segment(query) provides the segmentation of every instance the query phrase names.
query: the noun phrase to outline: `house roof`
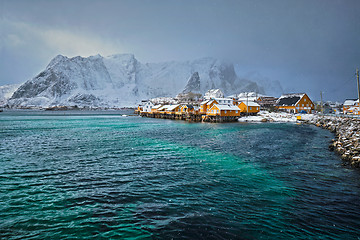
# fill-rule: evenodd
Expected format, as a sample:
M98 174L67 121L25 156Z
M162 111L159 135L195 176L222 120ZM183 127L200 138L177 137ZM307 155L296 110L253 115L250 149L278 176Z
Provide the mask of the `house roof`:
M157 109L160 111L163 111L168 109L168 107L172 106L170 105L165 105Z
M245 105L253 107L253 106L256 107L260 107L260 105L258 103L251 101L246 102L248 101L242 101Z
M200 103L201 105L206 104L211 100L207 100L205 101L204 101Z
M145 103L144 106L154 106L154 104L150 101L149 101Z
M230 98L215 98L216 101L220 101L224 100L229 101L230 100L231 101L234 99Z
M186 107L192 109L195 107L192 105L187 104L183 105L183 107Z
M178 104L176 105L171 105L166 109L169 111L174 111L177 107L181 106Z
M223 104L216 104L210 109L214 108L214 106L218 108L220 110L240 110L237 106L233 105Z
M153 109L157 109L161 107L163 105L160 104L158 105L156 105L151 108Z
M358 101L358 99L346 99L343 105L350 106L351 106L355 105Z
M218 102L218 101L214 99L210 99L208 103L206 104L209 105L214 102Z
M306 94L304 93L296 93L294 94L285 94L280 97L277 101L277 106L295 106L298 101Z

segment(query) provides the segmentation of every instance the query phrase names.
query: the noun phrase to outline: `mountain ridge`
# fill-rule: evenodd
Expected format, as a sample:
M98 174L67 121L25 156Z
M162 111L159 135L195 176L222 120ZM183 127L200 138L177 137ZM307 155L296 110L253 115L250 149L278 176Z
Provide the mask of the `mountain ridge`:
M79 56L71 58L61 55L55 56L43 71L33 78L27 81L19 87L8 101L10 107L31 106L47 107L59 105L66 106L75 106L114 107L135 106L139 101L156 97L173 97L180 93L187 87L186 91L191 91L191 84L187 85L188 80L196 73L200 79L196 79L195 90L203 94L210 88L219 88L226 94L232 94L244 91L255 91L264 93L262 87L250 80L242 79L235 74L234 65L214 58L201 58L190 61L176 62L146 63L144 64L137 60L133 54L115 54L105 57L97 55L84 58Z

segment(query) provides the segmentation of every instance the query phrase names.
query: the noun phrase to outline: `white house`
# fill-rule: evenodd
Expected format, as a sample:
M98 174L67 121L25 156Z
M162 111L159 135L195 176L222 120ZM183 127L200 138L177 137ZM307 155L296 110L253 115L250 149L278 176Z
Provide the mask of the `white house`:
M231 98L215 98L215 99L218 103L219 104L229 105L233 105L233 99Z
M154 106L154 104L150 101L146 102L143 106L143 112L151 112L151 110Z

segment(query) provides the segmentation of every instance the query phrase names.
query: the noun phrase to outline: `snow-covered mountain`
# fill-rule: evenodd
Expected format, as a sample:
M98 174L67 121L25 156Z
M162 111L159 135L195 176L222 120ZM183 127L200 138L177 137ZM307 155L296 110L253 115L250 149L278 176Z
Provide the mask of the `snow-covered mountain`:
M46 107L58 105L67 106L85 106L112 107L135 106L140 100L158 97L175 96L184 90L199 92L203 94L209 89L220 88L226 95L246 91L256 91L264 94L262 87L249 80L240 79L235 73L233 64L225 63L219 60L211 58L204 58L192 61L180 62L148 63L142 64L131 54L119 54L106 57L98 55L86 58L80 57L69 58L61 55L56 56L49 64L45 70L32 79L26 82L18 88L8 102L9 106L39 106ZM191 84L187 84L189 79Z

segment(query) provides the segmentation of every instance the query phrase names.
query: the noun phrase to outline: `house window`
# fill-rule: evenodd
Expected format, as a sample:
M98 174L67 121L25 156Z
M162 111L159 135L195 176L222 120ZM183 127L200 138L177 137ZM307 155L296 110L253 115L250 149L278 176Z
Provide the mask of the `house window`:
M252 107L250 107L250 110L252 110Z
M225 115L227 113L226 109L225 111Z
M304 102L306 102L306 98L304 98Z
M236 112L237 113L238 113L237 109Z

